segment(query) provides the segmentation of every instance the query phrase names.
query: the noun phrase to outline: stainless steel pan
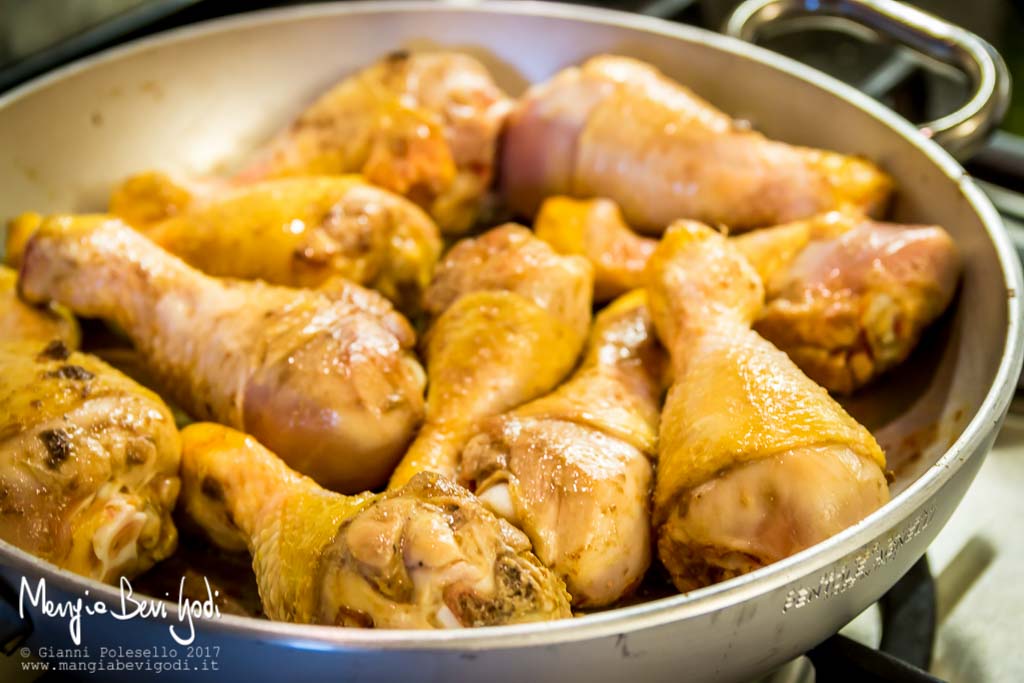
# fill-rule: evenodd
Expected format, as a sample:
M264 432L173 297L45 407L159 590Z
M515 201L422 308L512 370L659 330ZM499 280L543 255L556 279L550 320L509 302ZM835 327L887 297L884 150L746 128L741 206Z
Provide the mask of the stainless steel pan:
M251 680L391 680L410 676L426 680L738 680L769 670L827 637L882 595L921 555L956 507L988 451L1011 397L1021 364L1020 267L994 209L949 154L905 121L860 94L810 69L737 40L656 20L581 7L519 2L477 5L397 2L320 5L260 13L181 30L111 51L46 76L0 99L0 218L28 209L47 211L101 208L109 186L130 172L153 167L196 173L208 172L270 135L314 95L344 74L396 48L441 46L466 50L483 58L512 93L596 52L622 53L648 60L729 112L784 140L865 155L881 163L899 182L896 220L940 223L950 230L965 253L966 271L955 311L928 336L910 364L850 404L886 446L897 474L892 502L859 524L805 552L746 576L691 593L554 623L442 632L379 631L292 625L226 616L197 623L195 646L219 646L218 667ZM84 593L118 604L118 591L57 569L7 544L0 543L0 573L16 596L23 577L46 577L49 597L58 601ZM94 657L101 646L173 646L166 629L178 619L172 608L167 619L117 621L107 616L83 616L82 638ZM982 106L935 135L964 149L990 126L1005 88L997 59L971 52L983 62L973 74ZM48 617L31 607L22 625L31 642L70 646L66 619ZM961 53L970 37L957 31L953 43Z

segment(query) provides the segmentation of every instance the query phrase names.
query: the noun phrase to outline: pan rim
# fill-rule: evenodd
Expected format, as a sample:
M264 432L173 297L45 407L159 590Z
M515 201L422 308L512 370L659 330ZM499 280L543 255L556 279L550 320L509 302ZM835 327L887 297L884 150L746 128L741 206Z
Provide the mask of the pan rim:
M1007 320L1002 357L986 397L956 440L932 466L892 500L859 523L802 552L751 573L691 592L566 620L446 631L374 630L277 622L231 615L196 625L203 632L270 639L287 638L293 647L312 650L501 650L540 644L546 645L605 637L705 615L765 595L804 576L816 574L887 532L923 505L972 457L985 457L979 449L1000 424L1012 398L1024 355L1021 293L1024 288L1020 262L995 208L961 166L943 149L922 135L905 119L851 87L811 67L743 41L698 28L614 10L548 2L499 0L468 5L454 0L364 0L262 10L210 20L145 37L78 60L40 76L0 96L0 110L75 74L152 49L219 33L308 18L425 12L468 13L565 19L582 23L623 27L705 46L772 67L853 105L911 143L957 187L979 217L996 252L1007 292ZM118 588L63 570L0 539L0 561L70 592L88 589L91 596L117 604L120 599ZM168 624L177 622L177 604L168 601Z

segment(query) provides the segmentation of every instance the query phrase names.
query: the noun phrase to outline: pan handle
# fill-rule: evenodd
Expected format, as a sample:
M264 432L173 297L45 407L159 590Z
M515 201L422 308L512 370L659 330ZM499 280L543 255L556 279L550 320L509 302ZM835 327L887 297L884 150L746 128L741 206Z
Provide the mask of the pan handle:
M779 20L801 16L840 17L870 28L881 36L910 48L940 62L954 66L965 73L971 83L971 94L967 102L956 111L920 126L921 133L935 141L960 160L965 158L981 146L1005 115L1009 102L1010 78L1005 62L990 44L971 32L896 0L746 0L735 9L727 21L724 29L729 35L752 42L764 26Z

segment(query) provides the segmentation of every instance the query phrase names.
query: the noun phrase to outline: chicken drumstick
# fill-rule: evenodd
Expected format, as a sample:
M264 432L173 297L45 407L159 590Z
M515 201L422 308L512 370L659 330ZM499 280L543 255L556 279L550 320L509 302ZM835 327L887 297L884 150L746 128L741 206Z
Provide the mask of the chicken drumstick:
M244 179L316 174L360 172L372 183L408 197L425 208L446 233L462 233L474 224L492 180L498 135L510 102L481 63L467 54L443 52L396 52L342 81L306 109L270 146L263 158L241 174Z
M835 393L850 393L907 358L923 332L950 304L960 272L958 249L949 234L938 226L894 224L874 221L854 212L835 211L771 228L749 232L731 239L736 248L752 263L766 286L766 303L754 324L756 330L787 353L813 379ZM601 300L643 284L646 264L658 241L636 234L625 223L615 203L606 199L580 200L554 196L543 203L534 230L560 253L585 255L595 266L595 299Z
M160 398L93 356L70 350L58 336L45 343L29 336L20 340L7 335L0 343L0 537L62 568L105 582L115 582L122 576L133 577L169 556L176 547L177 533L171 517L179 489L180 440L172 415ZM4 335L18 332L9 328Z
M290 178L254 184L215 198L205 205L142 230L150 239L208 275L246 279L262 279L269 283L297 287L317 287L336 275L378 290L403 311L415 312L442 249L437 227L418 207L403 198L370 185L356 176Z
M17 271L0 265L0 342L17 339L47 342L57 339L61 340L67 348L76 349L79 345L81 335L78 324L74 317L62 307L53 305L32 306L21 300L17 292Z
M110 210L138 227L181 213L203 198L232 186L281 177L360 173L371 183L404 196L423 207L446 233L458 235L471 227L484 207L493 177L498 135L509 107L509 100L480 62L465 53L441 52L396 52L346 78L319 97L266 147L257 158L233 178L181 182L152 171L128 178L112 195Z
M563 578L577 607L595 607L613 603L638 585L650 562L650 529L649 498L652 475L651 462L656 447L663 353L655 337L643 290L637 290L613 302L596 317L585 359L569 381L550 394L486 422L483 431L469 442L462 454L461 477L472 482L482 503L527 533L540 560Z
M253 438L217 424L199 423L183 429L183 501L185 510L220 546L250 550L265 612L271 619L303 623L386 628L434 628L478 626L544 620L570 616L564 585L531 554L527 537L506 522L493 516L467 491L434 473L422 473L398 490L383 494L342 495L327 491L292 470Z
M623 57L599 56L560 72L549 81L531 88L510 114L502 146L502 191L512 208L532 217L544 198L558 193L581 197L607 197L619 203L628 222L640 231L660 234L670 222L686 217L739 230L796 220L847 205L869 212L885 204L893 183L872 163L837 153L788 145L771 140L736 122L704 100L643 62Z
M297 290L255 282L221 281L196 271L117 219L101 216L56 217L46 220L26 246L21 269L21 292L29 301L57 300L80 314L111 320L129 335L154 373L182 407L199 419L213 419L243 429L276 449L294 468L309 474L325 486L349 493L382 485L422 417L424 373L410 350L415 338L407 322L379 294L339 280L332 290Z
M888 500L884 454L872 436L785 355L749 328L763 302L763 287L755 271L734 246L712 228L682 221L669 229L648 265L650 308L659 335L670 354L675 378L662 411L653 515L659 555L680 590L686 591L750 571L795 553L834 534L865 517Z
M548 392L570 372L587 336L591 313L592 269L584 258L559 255L525 228L511 224L494 229L477 238L460 241L443 259L425 297L425 311L434 317L425 339L425 356L429 380L425 425L390 479L391 488L402 486L420 471L430 470L455 478L462 446L479 430L481 421Z

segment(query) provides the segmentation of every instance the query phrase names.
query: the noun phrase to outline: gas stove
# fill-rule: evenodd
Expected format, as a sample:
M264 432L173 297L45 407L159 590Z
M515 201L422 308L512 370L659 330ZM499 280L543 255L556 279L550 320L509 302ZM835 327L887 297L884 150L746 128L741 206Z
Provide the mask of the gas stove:
M1024 565L1024 537L1012 522L1024 515L1024 397L1016 401L994 448L958 510L919 563L886 596L825 643L762 680L766 683L808 683L812 681L1024 681L1024 650L1019 643L1024 627L1024 584L1018 580ZM762 45L811 65L861 89L916 123L935 118L954 110L967 95L964 75L901 47L885 43L869 30L847 22L817 19L789 21L760 36ZM243 3L184 0L111 0L76 5L76 12L56 22L41 19L46 3L24 3L4 16L12 21L0 22L0 90L81 55L150 33L238 11L295 3L258 0ZM1024 258L1024 87L1011 104L1003 128L965 165L993 200ZM984 36L1003 56L1013 74L1024 79L1024 0L995 0L965 3L957 0L930 0L916 4ZM736 0L593 0L586 3L719 30L737 4ZM47 31L26 35L15 22L47 26Z

